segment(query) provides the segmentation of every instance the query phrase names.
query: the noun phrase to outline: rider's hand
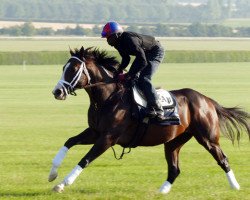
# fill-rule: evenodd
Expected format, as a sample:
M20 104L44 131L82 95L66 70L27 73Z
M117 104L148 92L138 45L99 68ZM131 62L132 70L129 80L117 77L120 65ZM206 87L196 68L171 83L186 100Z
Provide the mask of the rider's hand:
M126 74L122 73L119 73L118 76L118 80L121 82L125 82L126 80Z
M121 82L128 82L132 81L132 77L127 73L122 73L118 74L118 80Z

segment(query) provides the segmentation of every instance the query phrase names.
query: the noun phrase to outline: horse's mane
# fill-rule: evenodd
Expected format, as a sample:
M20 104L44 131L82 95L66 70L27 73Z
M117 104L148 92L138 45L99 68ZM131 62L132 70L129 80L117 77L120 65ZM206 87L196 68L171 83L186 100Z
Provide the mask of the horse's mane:
M119 60L118 62L114 56L112 56L108 55L107 51L103 50L99 50L99 48L95 47L90 47L86 49L84 49L83 55L80 55L81 54L81 50L77 49L74 49L74 51L70 50L71 55L74 56L81 58L79 57L83 56L86 59L93 59L96 64L99 65L103 66L106 69L112 72L116 71L119 65Z

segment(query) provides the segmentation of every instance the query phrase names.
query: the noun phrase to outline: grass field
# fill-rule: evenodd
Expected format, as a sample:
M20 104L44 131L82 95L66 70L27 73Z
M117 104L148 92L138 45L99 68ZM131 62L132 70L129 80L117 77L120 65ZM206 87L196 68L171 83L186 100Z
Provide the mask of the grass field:
M244 133L239 147L222 137L221 142L222 148L229 158L230 163L241 186L241 191L232 191L229 186L224 173L209 154L193 139L183 147L180 158L181 174L177 179L170 194L166 196L158 194L158 189L167 177L167 167L164 157L162 146L146 148L141 147L134 149L120 161L116 161L111 150L109 150L85 169L81 175L72 186L68 187L63 194L56 194L51 192L51 188L71 170L91 146L77 146L70 151L59 170L59 179L52 183L47 182L47 178L53 158L66 139L78 133L87 127L87 109L89 101L85 91L79 91L78 96L69 98L65 101L58 101L53 98L51 91L61 75L62 66L28 66L0 66L0 78L1 82L0 89L0 152L1 156L0 169L0 199L37 199L41 200L68 199L74 200L87 199L151 199L211 200L216 199L224 200L231 199L249 200L250 196L250 151L248 137ZM250 63L222 63L218 64L162 64L154 80L154 84L169 89L191 87L216 100L221 104L228 107L239 105L250 111ZM117 152L121 151L121 147L116 147Z
M249 27L250 25L250 19L248 18L231 18L233 19L228 19L223 22L222 24L227 26L234 27Z
M87 47L94 46L102 48L100 49L114 50L114 48L110 47L107 43L105 39L99 38L69 37L67 38L17 38L0 38L0 52L18 51L67 51L67 47L78 48L82 46ZM205 50L222 51L239 50L250 51L250 38L158 38L166 50Z

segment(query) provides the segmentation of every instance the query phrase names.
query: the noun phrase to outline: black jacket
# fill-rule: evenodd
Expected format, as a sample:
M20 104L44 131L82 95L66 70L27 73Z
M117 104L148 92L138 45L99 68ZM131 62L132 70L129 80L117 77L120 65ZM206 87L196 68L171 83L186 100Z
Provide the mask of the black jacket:
M118 51L122 58L122 61L120 66L119 69L125 69L128 65L130 61L130 55L132 55L136 57L130 68L129 73L130 76L134 76L140 71L147 66L148 63L147 60L145 52L152 50L151 49L158 44L154 37L135 33L133 32L124 32L119 36L117 44L114 46Z

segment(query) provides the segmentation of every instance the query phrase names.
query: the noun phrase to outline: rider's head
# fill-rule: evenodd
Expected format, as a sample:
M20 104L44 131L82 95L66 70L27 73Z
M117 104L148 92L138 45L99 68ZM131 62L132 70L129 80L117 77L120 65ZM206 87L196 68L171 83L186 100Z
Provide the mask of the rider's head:
M123 31L123 28L116 22L109 22L104 25L106 26L104 26L101 34L103 38L107 38L107 41L109 45L114 46L116 43L119 36Z

